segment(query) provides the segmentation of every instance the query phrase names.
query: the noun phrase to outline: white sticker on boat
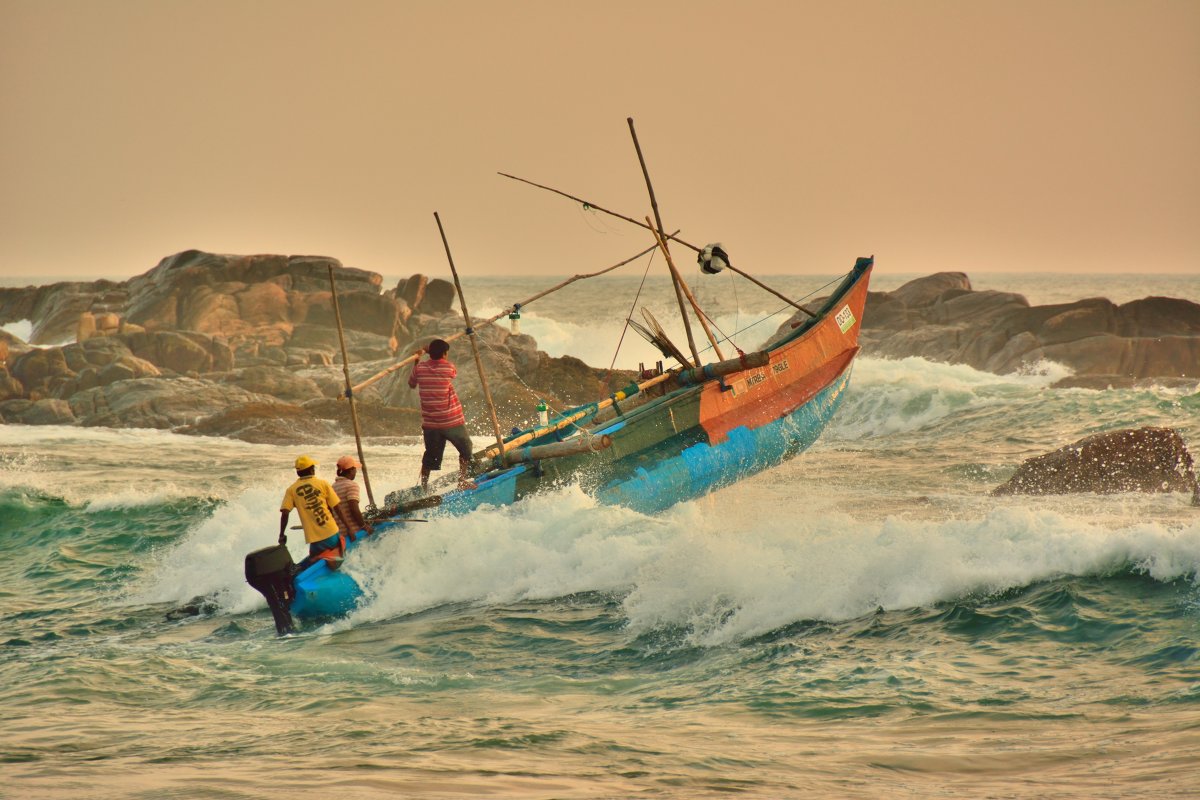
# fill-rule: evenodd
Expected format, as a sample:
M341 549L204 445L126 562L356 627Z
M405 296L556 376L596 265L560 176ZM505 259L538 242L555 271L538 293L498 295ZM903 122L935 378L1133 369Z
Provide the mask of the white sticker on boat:
M855 324L856 320L850 308L847 304L839 311L835 317L835 321L838 325L842 333L846 333Z

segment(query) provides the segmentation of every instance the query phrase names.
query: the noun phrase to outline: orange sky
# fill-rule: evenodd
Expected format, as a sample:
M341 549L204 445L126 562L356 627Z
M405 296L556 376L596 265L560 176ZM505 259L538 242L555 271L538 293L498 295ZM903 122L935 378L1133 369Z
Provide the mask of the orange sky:
M566 274L603 268L651 244L646 233L495 175L512 172L640 218L650 209L625 119L634 116L666 226L692 242L722 241L738 267L756 273L835 273L873 252L886 272L1200 272L1200 3L1195 0L1079 0L780 2L319 2L315 0L0 0L0 276L70 275L122 278L148 270L162 257L189 247L225 253L321 254L388 275L448 272L433 213L439 211L462 274Z

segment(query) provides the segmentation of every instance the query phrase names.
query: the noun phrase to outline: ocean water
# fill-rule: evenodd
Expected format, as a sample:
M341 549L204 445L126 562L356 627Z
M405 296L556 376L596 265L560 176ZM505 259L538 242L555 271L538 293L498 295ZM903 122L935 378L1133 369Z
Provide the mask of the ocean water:
M1141 425L1176 426L1200 452L1200 387L1101 391L1049 388L1064 368L1048 363L1024 375L998 376L917 359L890 361L863 357L839 415L813 449L777 469L655 517L595 504L573 486L515 507L418 522L359 547L344 567L368 590L364 603L350 614L278 639L264 602L242 579L243 554L272 543L295 449L139 430L0 426L0 712L0 796L19 798L493 797L497 798L894 797L1194 797L1200 794L1200 512L1185 494L993 498L987 493L1024 460L1098 431ZM529 306L521 323L546 349L607 366L640 277L615 279L603 293L567 291ZM421 445L366 441L365 450L375 495L414 482ZM776 308L770 300L710 284L696 290L730 334ZM525 278L478 280L467 289L476 313L496 312L545 286ZM669 330L670 290L649 280L646 301ZM352 440L310 450L325 478ZM165 614L201 595L210 598L210 611L173 620ZM617 365L655 360L627 336ZM748 350L775 328L773 321L740 333ZM1074 287L1043 280L1041 303ZM1187 278L1162 293L1188 297Z

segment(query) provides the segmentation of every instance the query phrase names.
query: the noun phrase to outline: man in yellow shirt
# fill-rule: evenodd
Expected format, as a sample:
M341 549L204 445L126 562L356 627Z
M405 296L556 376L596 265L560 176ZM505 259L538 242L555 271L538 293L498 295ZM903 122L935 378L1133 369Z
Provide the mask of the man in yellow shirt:
M279 544L286 544L286 531L291 509L296 508L303 527L306 541L309 545L309 555L297 566L302 570L314 563L318 555L329 550L343 547L339 535L339 519L348 528L350 524L345 518L345 511L330 484L315 476L316 462L308 456L301 456L294 461L298 479L286 490L281 506Z

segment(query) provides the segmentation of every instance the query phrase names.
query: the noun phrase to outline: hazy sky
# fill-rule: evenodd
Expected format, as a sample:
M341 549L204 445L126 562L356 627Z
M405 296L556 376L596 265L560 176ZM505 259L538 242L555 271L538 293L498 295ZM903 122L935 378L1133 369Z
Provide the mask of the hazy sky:
M143 272L171 253L193 248L225 253L321 254L388 275L448 273L433 214L439 211L462 274L566 274L603 268L651 244L647 233L495 174L509 171L639 218L651 211L625 118L634 117L666 226L694 243L722 241L740 268L757 273L835 273L873 252L881 270L900 273L1013 271L1200 272L1200 3L1196 0L1078 0L779 2L353 2L246 0L0 0L0 276L74 275L123 278Z

